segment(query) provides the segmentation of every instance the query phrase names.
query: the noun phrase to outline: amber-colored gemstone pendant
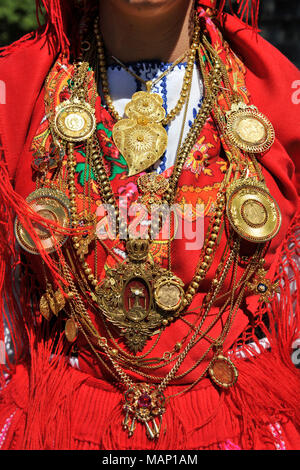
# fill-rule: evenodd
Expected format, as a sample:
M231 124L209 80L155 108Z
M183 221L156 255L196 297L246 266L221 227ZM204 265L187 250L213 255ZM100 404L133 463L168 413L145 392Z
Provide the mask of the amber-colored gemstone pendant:
M162 420L162 416L165 411L165 398L162 392L159 391L155 386L144 383L129 388L124 395L125 400L125 404L122 406L125 413L125 417L123 423L123 429L128 431L129 438L131 437L135 430L137 422L141 423L145 426L147 437L151 440L157 439L160 435Z
M128 176L132 176L145 170L155 163L163 154L167 147L167 143L168 139L166 131L161 123L165 116L165 111L162 105L162 98L157 94L142 91L134 93L131 101L125 106L125 113L129 119L122 119L114 125L112 134L114 142L117 147L126 160L129 170Z
M209 368L209 373L212 380L219 386L226 389L231 387L236 383L238 376L238 372L232 361L221 354L214 358Z
M249 241L260 243L268 241L275 237L279 230L281 225L281 215L280 210L275 200L270 194L264 185L253 179L241 179L231 185L227 193L227 205L226 209L228 219L233 229L243 238Z
M77 339L78 335L78 327L74 320L71 318L70 318L66 321L65 326L65 335L67 339L70 343L72 343Z
M264 153L273 145L275 137L275 131L270 121L263 114L259 112L255 106L248 106L244 103L241 102L233 104L230 110L226 113L227 119L226 133L231 143L243 150L250 153Z

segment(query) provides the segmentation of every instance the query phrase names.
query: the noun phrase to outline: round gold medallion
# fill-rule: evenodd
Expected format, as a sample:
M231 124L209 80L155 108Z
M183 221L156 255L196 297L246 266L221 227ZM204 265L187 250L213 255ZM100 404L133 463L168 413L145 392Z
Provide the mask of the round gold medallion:
M96 127L96 122L93 108L88 104L75 99L72 101L66 101L57 106L56 111L56 115L54 121L54 128L59 137L68 142L78 142L86 140L92 135Z
M236 110L230 112L227 121L227 126L226 130L229 140L235 145L246 152L253 153L264 153L273 145L275 137L275 131L270 121L254 107L240 107Z
M57 190L46 188L42 188L30 194L27 200L32 210L44 218L56 223L62 228L67 228L70 224L69 201L66 195L62 192ZM68 236L60 232L55 232L54 227L51 232L47 227L37 223L33 223L34 229L41 242L42 248L49 253L56 251L56 249L64 244ZM39 254L39 250L29 234L17 217L15 221L15 235L18 242L24 250L32 254Z
M184 294L181 282L180 284L177 280L169 279L164 279L157 282L154 292L154 296L156 303L158 307L165 311L176 311L180 308Z
M227 203L227 216L232 227L241 237L249 241L261 243L271 240L279 231L281 224L281 214L278 206L275 200L263 186L251 180L246 180L237 184L234 189L230 191Z
M232 386L236 383L238 376L238 372L231 360L227 358L222 355L218 355L212 362L209 368L209 372L210 376L215 383L219 386L223 388L228 388Z

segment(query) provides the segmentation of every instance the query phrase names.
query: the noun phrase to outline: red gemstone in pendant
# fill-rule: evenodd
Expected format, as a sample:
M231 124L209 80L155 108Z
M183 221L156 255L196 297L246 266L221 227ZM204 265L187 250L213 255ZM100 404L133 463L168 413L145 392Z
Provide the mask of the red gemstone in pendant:
M139 407L145 408L149 408L151 405L151 397L146 393L144 393L139 397L138 402Z

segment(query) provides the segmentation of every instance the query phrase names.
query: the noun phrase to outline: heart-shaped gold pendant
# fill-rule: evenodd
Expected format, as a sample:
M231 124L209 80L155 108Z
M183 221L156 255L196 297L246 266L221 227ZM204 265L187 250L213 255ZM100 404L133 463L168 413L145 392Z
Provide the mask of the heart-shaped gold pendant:
M166 131L161 123L165 116L165 111L162 105L162 98L157 94L151 94L147 92L138 92L133 95L132 100L126 105L125 112L129 119L122 119L115 124L112 135L115 144L125 159L129 168L128 176L132 176L145 170L155 163L163 154L167 147L167 143L168 139Z

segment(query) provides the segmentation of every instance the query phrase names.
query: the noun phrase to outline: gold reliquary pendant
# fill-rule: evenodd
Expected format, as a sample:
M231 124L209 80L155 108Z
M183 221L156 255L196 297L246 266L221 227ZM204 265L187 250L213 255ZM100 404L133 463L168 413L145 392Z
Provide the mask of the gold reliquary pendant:
M280 210L275 200L270 194L264 184L254 179L241 179L231 184L227 192L227 205L226 209L228 219L232 227L238 235L247 240L256 243L261 243L266 242L275 237L279 230L281 225L281 215Z
M122 119L114 125L112 134L114 142L118 149L126 160L129 170L128 176L132 176L145 170L155 163L163 154L167 147L167 143L168 139L166 131L161 123L165 116L165 111L162 106L163 100L158 94L154 94L143 91L134 93L131 101L125 106L125 113L128 118Z
M158 390L154 385L143 383L131 387L126 392L124 397L126 402L123 406L123 410L125 413L125 417L123 423L123 429L128 431L129 438L133 435L138 422L145 425L147 437L151 440L158 438L161 430L162 416L165 411L165 398L162 392Z
M226 113L227 124L226 127L226 133L231 143L244 151L251 153L264 153L273 145L275 137L275 132L271 123L266 116L259 112L255 106L246 104L241 102L232 104L230 111Z
M94 133L96 126L95 111L89 103L82 101L77 98L72 98L74 99L64 101L59 105L57 106L53 126L55 132L62 140L75 143L87 140Z
M62 191L50 188L41 188L30 194L26 200L32 210L46 221L40 223L33 221L32 228L39 240L42 249L51 254L64 244L68 237L63 233L66 228L70 227L69 199ZM26 251L32 254L39 254L40 250L18 217L17 216L14 227L16 239L21 247ZM47 227L47 220L54 223L56 225Z
M135 353L142 350L147 340L153 335L155 331L171 322L180 310L184 295L183 282L171 272L147 260L150 245L148 240L137 239L128 241L126 245L128 256L127 260L113 268L107 270L105 278L97 289L97 296L98 304L105 318L119 328L128 348Z

